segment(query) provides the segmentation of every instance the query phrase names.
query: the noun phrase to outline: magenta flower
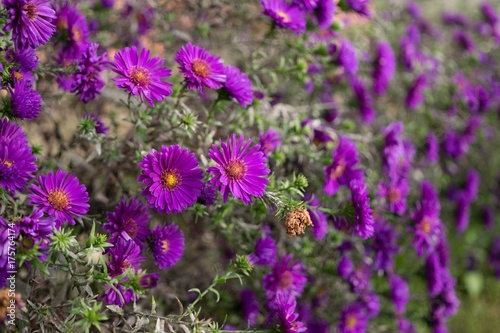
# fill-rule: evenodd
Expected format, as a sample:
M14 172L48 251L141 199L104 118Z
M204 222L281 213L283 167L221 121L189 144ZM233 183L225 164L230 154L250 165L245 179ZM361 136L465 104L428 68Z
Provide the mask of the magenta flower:
M50 216L54 218L56 223L56 228L60 228L63 223L67 222L71 224L75 224L75 218L79 218L88 212L89 208L88 202L89 198L85 185L81 185L75 176L59 169L56 173L50 172L47 174L41 174L35 184L31 185L29 197L30 199L29 203L37 206L40 210L45 212Z
M12 30L12 37L17 47L20 48L30 47L34 49L44 44L51 38L55 31L55 27L52 23L55 18L55 13L50 4L51 0L3 0L2 2L8 13L7 15L8 19L4 29L6 31Z
M263 152L265 156L269 156L271 154L275 151L277 147L281 145L281 140L280 136L278 132L271 128L269 128L266 132L262 133L259 134L259 139L260 151L262 151Z
M59 61L61 64L66 61L74 61L79 60L81 56L88 46L89 29L86 19L77 7L67 2L60 1L60 8L57 9L56 18L54 22L57 30L56 35L56 42L61 48L59 52Z
M101 120L97 115L89 113L87 113L83 115L82 118L86 119L90 119L94 121L95 125L95 130L96 134L99 134L106 135L109 133L109 129Z
M8 118L3 118L0 122L0 142L4 143L11 140L15 142L22 143L28 145L29 143L26 136L21 127L18 123L8 120Z
M372 236L374 232L374 225L373 212L369 204L370 200L368 196L368 191L364 180L359 179L355 179L350 182L349 186L351 190L351 197L352 203L355 213L353 224L353 230L357 235L366 239Z
M104 71L107 63L107 57L106 53L99 55L97 54L98 44L96 43L91 43L83 52L79 61L79 64L76 72L71 74L71 82L70 91L79 96L79 100L85 103L95 99L105 85L104 80L100 77L100 72Z
M31 174L37 171L36 159L32 154L30 146L22 138L18 139L5 139L5 137L0 137L0 186L7 190L9 193L14 194L15 191L22 191L30 179L35 177ZM15 132L10 135L22 137L18 134L17 134Z
M243 314L244 319L246 324L251 327L255 325L260 314L259 309L259 304L256 296L254 292L250 289L245 289L240 292L240 302Z
M331 165L327 167L324 167L324 174L325 180L323 189L326 194L333 195L339 190L339 185L348 185L351 180L359 178L363 176L363 171L355 167L359 162L358 154L355 143L348 139L341 136L339 139L339 143L336 149L332 151L333 160Z
M135 46L131 48L127 47L119 51L115 54L111 69L120 76L112 80L121 88L125 88L127 92L135 96L138 95L142 103L145 100L151 107L155 107L153 101L161 101L166 97L170 96L172 92L171 88L172 84L163 80L171 75L171 70L162 67L164 60L157 57L150 58L150 51L144 48L139 52Z
M426 88L428 81L424 75L420 74L415 80L412 85L408 90L405 101L405 105L411 110L415 110L425 99L424 91Z
M306 27L306 21L303 13L300 8L294 5L290 4L285 1L281 0L261 0L261 4L264 9L262 13L269 17L273 20L277 27L282 28L287 28L297 35L299 35L305 31Z
M143 249L145 247L145 243L151 232L148 227L149 219L149 212L146 206L137 199L132 197L128 201L126 197L124 197L115 208L113 212L107 212L108 222L102 226L110 235L109 242L113 244L117 242L118 239L122 238L126 240L132 240Z
M308 204L308 208L307 210L313 223L312 230L315 239L319 240L324 239L328 231L327 215L319 209L315 209L312 207L320 207L320 202L316 195L306 194L302 200Z
M333 21L334 16L336 9L336 5L334 1L326 0L317 0L317 5L313 12L313 16L314 16L318 24L318 29L329 29Z
M277 246L273 238L269 236L263 236L258 239L256 243L254 253L249 254L248 257L249 262L253 265L271 266L276 262L277 258Z
M388 42L380 42L377 46L377 53L376 60L374 66L372 75L374 80L373 90L375 94L380 95L384 93L387 89L394 75L396 67L396 61L395 56L393 50L391 46Z
M225 67L226 80L222 88L228 93L229 97L235 99L242 107L246 107L252 103L253 99L253 93L252 84L248 77L236 67L229 65Z
M386 199L386 202L388 207L388 211L394 213L398 215L403 215L406 210L406 199L409 193L409 186L408 182L405 178L401 178L397 181L387 181L379 184L379 189L377 195Z
M365 332L368 325L368 319L363 305L357 302L348 305L344 309L341 314L340 321L338 328L338 333L361 333Z
M296 305L296 301L294 296L290 294L279 294L273 300L270 304L270 308L274 311L273 316L277 322L276 325L280 328L280 332L287 333L296 333L305 332L307 328L305 326L302 322L298 320L299 315L295 311Z
M145 260L145 258L141 256L141 250L139 246L132 240L126 240L122 238L118 238L114 244L114 247L108 248L106 252L110 260L106 263L108 267L108 272L111 277L115 277L124 273L126 269L131 268L136 272L139 269L141 262Z
M399 276L395 274L392 274L389 279L390 284L391 288L391 297L395 307L395 313L401 315L405 313L406 305L409 300L409 288L407 282Z
M224 66L220 58L212 55L204 49L198 46L188 43L177 52L175 60L179 65L180 72L185 76L184 82L187 82L187 89L196 89L203 95L203 85L211 89L220 89L226 81L226 75Z
M224 202L226 202L230 191L236 198L241 200L247 205L252 202L251 196L260 197L264 195L267 183L270 181L265 177L270 171L266 166L266 159L261 151L259 145L255 145L250 148L251 140L244 141L244 137L242 134L237 141L236 134L233 134L225 143L221 142L221 147L220 149L213 145L207 156L214 160L217 165L208 168L207 171L215 176L209 182L221 187Z
M289 254L290 255L283 255L279 261L274 264L271 271L263 277L263 287L266 292L268 299L274 299L276 296L284 294L290 294L295 297L299 297L302 295L307 279L304 272L305 268L303 264L298 260L292 263L293 255Z
M153 230L148 240L148 244L154 258L156 265L161 269L165 269L173 266L182 257L184 249L184 236L182 232L176 224L172 223L163 227L159 225Z
M194 204L201 191L203 175L195 156L186 148L182 148L178 145L171 146L161 146L161 153L153 149L151 153L143 157L142 161L137 164L143 169L137 180L145 184L142 193L148 200L150 206L161 212L168 214L173 213L179 213Z
M14 74L14 90L10 85L6 87L10 93L10 110L15 117L21 120L28 119L36 119L42 110L42 98L38 91L34 90L32 87L32 82L29 77L21 78L19 81Z

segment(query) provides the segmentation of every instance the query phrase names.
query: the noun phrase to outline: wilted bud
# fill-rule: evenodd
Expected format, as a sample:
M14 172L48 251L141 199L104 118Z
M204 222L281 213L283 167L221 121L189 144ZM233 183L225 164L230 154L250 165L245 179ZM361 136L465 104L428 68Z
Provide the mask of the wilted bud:
M313 226L310 216L307 210L301 207L290 212L286 217L284 224L287 230L287 236L293 237L304 233L307 226Z

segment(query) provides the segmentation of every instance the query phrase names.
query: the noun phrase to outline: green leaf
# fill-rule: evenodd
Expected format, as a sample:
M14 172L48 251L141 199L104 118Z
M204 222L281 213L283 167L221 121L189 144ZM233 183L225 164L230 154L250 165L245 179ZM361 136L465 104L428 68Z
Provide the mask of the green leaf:
M34 257L30 262L37 268L46 275L50 275L50 274L46 266L36 257Z

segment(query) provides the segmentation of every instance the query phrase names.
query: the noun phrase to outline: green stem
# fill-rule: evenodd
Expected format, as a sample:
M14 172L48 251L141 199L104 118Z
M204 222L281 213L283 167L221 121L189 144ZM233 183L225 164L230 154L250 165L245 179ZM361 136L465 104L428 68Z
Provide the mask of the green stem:
M177 109L180 104L180 101L182 97L187 90L187 86L188 82L184 83L178 94L176 103L174 107L174 109Z

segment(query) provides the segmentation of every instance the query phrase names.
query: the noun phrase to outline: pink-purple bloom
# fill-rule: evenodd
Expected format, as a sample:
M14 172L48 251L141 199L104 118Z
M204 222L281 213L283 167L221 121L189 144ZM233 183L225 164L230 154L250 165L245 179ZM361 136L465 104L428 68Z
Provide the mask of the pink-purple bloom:
M18 80L14 74L14 85L13 89L10 85L7 88L10 93L10 110L13 115L20 120L29 119L31 120L37 118L42 110L42 98L38 91L34 90L32 86L33 82L29 76L24 77Z
M290 4L283 0L261 0L261 4L264 9L262 13L267 16L271 18L277 27L290 29L294 33L298 35L302 34L306 28L306 21L303 13L297 5Z
M16 132L10 133L3 133L4 135L0 136L0 186L2 187L12 194L16 191L22 191L30 179L34 178L33 173L37 171L36 159L32 154L31 148L25 141L24 133L18 134ZM16 128L16 126L10 126L9 131ZM9 134L11 137L6 136L5 134Z
M264 155L260 150L260 145L251 146L251 140L245 141L243 134L238 140L235 133L224 142L220 142L221 148L219 148L213 144L207 155L218 165L207 168L207 172L215 176L209 181L220 188L225 203L230 192L238 199L243 201L247 205L252 202L252 196L259 197L263 196L265 192L266 186L269 181L265 176L270 172L266 165L266 159Z
M351 199L354 210L354 217L353 221L352 232L357 235L366 239L372 236L374 232L374 225L373 212L369 204L370 200L368 196L368 192L366 184L364 180L358 179L354 179L349 183L349 187L351 191Z
M334 1L326 0L318 0L316 7L313 12L313 15L316 20L318 24L318 29L329 29L333 21L334 16L336 9L336 5Z
M95 43L92 43L84 50L80 58L76 72L71 74L71 82L70 91L79 96L79 100L85 103L95 99L105 85L104 81L99 74L106 69L107 59L106 52L98 56L97 51L99 44Z
M276 262L277 258L277 246L273 238L267 235L259 238L256 242L254 252L248 255L248 259L251 264L254 265L271 266Z
M116 243L118 239L133 240L140 248L144 248L146 244L145 243L151 232L148 227L149 219L149 212L147 206L142 203L136 198L132 197L129 200L124 196L115 208L113 212L107 212L107 223L103 225L103 229L110 233L109 243Z
M197 199L201 191L203 184L203 173L194 154L190 152L187 148L182 148L178 145L171 146L162 146L160 151L153 149L151 153L146 155L138 164L142 169L141 175L138 176L138 181L145 184L142 193L148 200L150 206L161 212L168 214L173 213L179 213L193 204Z
M89 208L88 202L89 198L85 185L80 184L77 178L73 175L60 169L55 172L50 172L47 174L41 174L38 178L36 183L30 186L29 203L34 205L40 210L47 213L49 216L53 217L56 223L56 228L60 228L62 224L67 222L71 224L75 224L75 218L79 218L88 212Z
M396 314L401 315L405 313L406 307L409 300L409 288L407 282L402 278L396 274L392 274L389 279L390 284L391 288L391 297L394 304Z
M127 92L135 96L139 95L141 102L145 101L152 107L154 107L154 101L161 101L172 94L172 84L163 80L171 76L171 70L163 67L164 60L158 57L150 58L150 51L144 48L140 51L134 46L130 48L126 47L115 54L111 69L120 76L112 79L121 88L125 88Z
M240 292L240 302L242 309L244 319L246 324L250 327L254 326L257 322L258 317L260 314L259 310L259 306L257 298L254 292L250 289L245 289Z
M406 199L410 192L409 187L408 180L404 178L400 178L399 180L395 181L386 181L379 184L379 189L377 193L379 196L386 199L386 204L388 208L388 211L399 215L403 215L406 211Z
M76 6L69 3L69 1L61 1L60 8L57 9L56 18L54 22L56 27L56 45L59 45L61 48L59 52L59 62L62 63L66 61L78 61L87 48L89 43L89 30L87 20Z
M141 262L145 260L145 258L141 256L141 250L139 246L132 240L126 240L122 238L118 238L114 243L113 247L107 249L106 253L109 259L107 263L109 275L112 277L120 275L124 273L126 269L131 268L136 272L139 269Z
M380 95L384 93L387 89L394 75L396 67L396 61L394 53L391 46L388 42L379 42L377 46L377 53L372 75L374 82L373 86L373 90L375 94Z
M182 257L184 249L184 236L182 232L176 224L172 223L165 226L158 225L152 232L147 242L152 253L156 264L161 269L165 269L173 266Z
M376 113L373 106L373 99L363 80L357 77L352 77L349 81L354 94L355 98L362 121L366 124L370 124L374 120Z
M8 19L4 29L6 31L12 30L12 36L16 46L20 48L30 47L34 49L44 44L51 38L55 31L55 27L52 23L56 16L54 11L50 4L51 0L3 0L2 3L5 7L8 13L7 15Z
M270 272L263 277L263 287L269 300L273 300L276 296L284 294L289 294L295 297L299 297L302 295L307 279L304 272L305 268L303 264L299 260L293 261L293 254L284 255L275 263Z
M220 58L214 56L204 49L196 45L188 43L177 52L175 60L179 65L180 72L185 76L184 82L186 83L188 89L196 89L203 94L203 87L205 86L211 89L220 89L227 80L223 63Z
M338 325L338 333L364 333L368 325L368 318L365 311L364 306L358 302L356 302L346 306L343 310L340 317L340 321Z
M228 65L224 67L225 69L226 80L223 86L224 91L228 94L229 97L235 99L242 107L246 107L252 103L253 99L253 93L252 84L248 77L236 67Z
M307 210L313 223L312 230L314 237L318 240L323 239L326 235L328 231L327 215L319 209L314 209L314 207L319 207L320 203L319 199L315 195L307 194L304 197L303 201L307 202L308 206Z
M420 74L414 81L408 90L407 95L405 100L405 104L410 110L414 110L425 100L424 91L427 85L427 80L425 75Z
M263 152L265 156L269 156L271 154L275 151L277 147L281 145L281 138L279 133L270 127L266 132L262 133L259 134L259 139L260 151L262 151Z
M325 179L323 188L325 193L329 195L333 195L338 192L340 185L348 185L351 180L361 178L363 175L363 171L356 167L359 162L358 153L354 142L346 138L341 136L337 148L331 151L333 160L331 165L327 167L324 167L324 175Z
M106 135L109 133L109 129L101 120L97 115L89 113L85 113L82 118L87 119L91 119L95 124L95 130L96 134L99 134Z
M296 301L294 296L290 294L279 294L272 301L269 306L273 311L273 317L275 318L277 327L279 327L281 332L286 333L298 333L306 331L306 327L302 322L298 320L299 316L295 311L296 305Z

